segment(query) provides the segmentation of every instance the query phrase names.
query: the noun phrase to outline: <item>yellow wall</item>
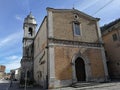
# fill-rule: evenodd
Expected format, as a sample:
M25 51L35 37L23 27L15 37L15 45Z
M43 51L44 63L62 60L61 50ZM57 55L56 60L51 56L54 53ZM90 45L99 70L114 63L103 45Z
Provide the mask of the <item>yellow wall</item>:
M79 17L78 22L80 22L81 30L81 35L79 36L74 36L73 29L73 21L75 21L74 18L74 14L73 12L69 12L65 11L67 12L53 12L53 26L54 34L54 38L58 39L73 40L77 41L90 42L94 42L98 40L97 31L96 25L96 21L93 21L85 17L84 17L80 14L78 14L80 18Z
M90 59L90 65L92 73L92 77L95 78L104 78L105 75L103 74L105 74L104 71L102 59L101 50L99 49L95 49L91 48L87 49L83 48L79 48L65 47L56 46L55 49L55 71L56 79L61 80L73 79L72 78L72 67L71 63L74 55L80 50L81 53L82 51L82 54L88 58L89 61Z

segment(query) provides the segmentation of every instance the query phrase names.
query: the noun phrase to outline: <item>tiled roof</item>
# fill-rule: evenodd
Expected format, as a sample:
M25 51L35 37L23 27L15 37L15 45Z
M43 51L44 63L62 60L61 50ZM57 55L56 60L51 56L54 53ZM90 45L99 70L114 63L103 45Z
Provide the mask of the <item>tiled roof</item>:
M105 25L101 27L101 31L102 33L107 30L111 27L118 23L119 21L120 23L120 18L118 19L115 20L115 21L108 23L110 24L105 24Z

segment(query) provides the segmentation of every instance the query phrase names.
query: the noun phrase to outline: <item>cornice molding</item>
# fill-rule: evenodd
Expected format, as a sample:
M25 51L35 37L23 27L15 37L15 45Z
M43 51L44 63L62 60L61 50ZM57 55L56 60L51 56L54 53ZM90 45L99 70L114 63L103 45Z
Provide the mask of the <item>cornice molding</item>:
M81 46L94 47L102 47L103 45L103 43L96 43L88 42L74 41L70 40L66 40L58 39L50 38L48 39L49 43L59 44L64 45L68 45Z

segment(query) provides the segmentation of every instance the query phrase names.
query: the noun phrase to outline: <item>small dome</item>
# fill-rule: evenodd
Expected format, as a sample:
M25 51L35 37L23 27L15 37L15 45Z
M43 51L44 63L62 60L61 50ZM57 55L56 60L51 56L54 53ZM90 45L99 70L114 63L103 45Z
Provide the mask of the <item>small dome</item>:
M36 21L34 17L30 11L30 14L24 19L24 23L36 24Z

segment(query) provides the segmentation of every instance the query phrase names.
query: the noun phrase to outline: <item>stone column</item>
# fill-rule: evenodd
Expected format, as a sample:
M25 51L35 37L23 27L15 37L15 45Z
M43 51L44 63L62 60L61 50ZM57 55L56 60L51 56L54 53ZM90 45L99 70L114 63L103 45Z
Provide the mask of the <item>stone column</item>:
M53 14L51 10L52 9L47 9L48 17L48 38L53 38Z
M49 88L54 88L55 80L55 62L54 58L55 56L54 52L54 48L55 47L51 46L49 48Z

